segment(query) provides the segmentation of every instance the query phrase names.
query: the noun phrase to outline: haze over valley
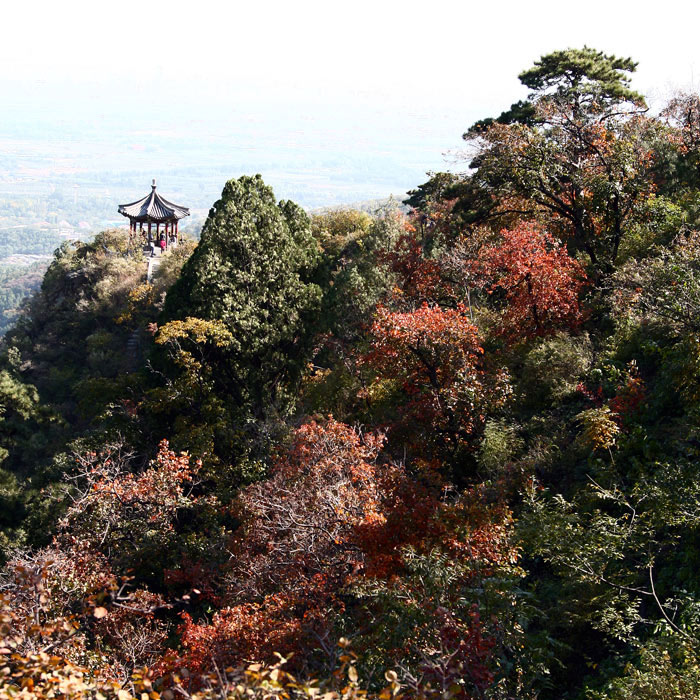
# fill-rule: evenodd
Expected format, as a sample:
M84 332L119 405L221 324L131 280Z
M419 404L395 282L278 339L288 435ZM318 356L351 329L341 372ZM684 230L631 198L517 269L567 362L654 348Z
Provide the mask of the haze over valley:
M123 225L125 220L116 213L116 204L142 197L154 177L165 195L190 206L193 215L188 228L197 227L220 191L222 183L230 177L261 172L280 198L292 199L306 208L317 208L391 196L401 199L430 170L446 169L444 152L460 147L461 115L419 104L409 109L395 101L373 102L366 94L350 95L340 103L302 102L286 89L279 90L273 98L245 89L208 104L190 95L168 102L166 93L141 103L124 102L95 84L90 91L81 85L46 86L40 95L14 84L0 128L0 233L20 228L44 233L53 246L58 235L83 237L104 228ZM45 253L44 246L28 243L25 250L0 251L2 258L13 253Z

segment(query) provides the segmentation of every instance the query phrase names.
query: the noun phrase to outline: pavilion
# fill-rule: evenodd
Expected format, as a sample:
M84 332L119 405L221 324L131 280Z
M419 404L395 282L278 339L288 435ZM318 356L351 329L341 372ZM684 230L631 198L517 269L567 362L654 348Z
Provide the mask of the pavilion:
M132 203L119 205L118 212L130 219L130 231L133 235L138 231L144 234L144 224L147 224L148 243L152 242L152 227L155 223L155 241L160 240L161 231L159 226L164 225L163 233L165 237L166 247L171 240L179 243L178 223L180 219L189 216L190 212L188 208L169 202L156 192L156 182L154 178L151 192L145 197Z

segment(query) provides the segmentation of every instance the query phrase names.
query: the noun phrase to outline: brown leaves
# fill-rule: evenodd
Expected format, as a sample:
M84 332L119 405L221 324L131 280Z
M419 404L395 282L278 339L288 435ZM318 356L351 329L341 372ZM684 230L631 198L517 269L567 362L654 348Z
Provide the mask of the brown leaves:
M242 493L239 502L240 516L245 522L235 546L236 558L236 586L239 591L274 591L279 585L286 591L304 593L314 580L313 587L322 589L334 581L336 586L358 562L353 540L355 526L378 513L377 470L376 459L384 440L382 435L364 433L329 418L324 424L313 421L303 425L295 432L291 446L277 457L270 479L251 486Z
M153 546L164 546L175 537L174 522L179 509L191 506L195 501L190 494L200 464L191 464L187 454L178 455L169 449L167 441L162 441L157 456L148 468L139 473L130 472L129 460L115 450L81 458L81 472L72 478L79 489L60 526L58 542L79 542L81 547L100 552L109 551L111 562L124 570L134 565L133 560L143 557L146 540Z

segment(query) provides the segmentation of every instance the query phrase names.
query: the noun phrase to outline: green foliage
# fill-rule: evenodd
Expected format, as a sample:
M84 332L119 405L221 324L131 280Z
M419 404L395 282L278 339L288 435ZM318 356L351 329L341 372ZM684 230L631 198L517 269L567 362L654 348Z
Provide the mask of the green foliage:
M618 272L614 279L614 287L618 290L617 309L619 314L633 314L640 318L661 324L677 334L696 333L700 328L700 245L700 236L695 232L684 235L680 235L671 247L663 249L651 260L631 261Z
M129 250L126 232L106 231L96 236L92 243L66 242L58 250L44 277L41 287L29 301L21 318L4 340L8 355L4 367L19 383L35 387L36 410L30 415L21 417L25 437L9 453L5 467L24 474L36 474L49 465L53 454L62 450L67 443L85 430L95 429L103 423L107 414L124 414L121 402L128 394L134 362L128 347L130 337L144 317L140 315L128 323L123 318L132 300L132 293L143 281L145 269L141 252Z
M641 648L638 658L625 664L622 675L609 682L603 690L589 690L585 696L591 700L636 700L640 698L647 700L694 700L700 693L700 660L695 649L686 644L669 644L662 641L655 641Z
M408 192L408 196L403 203L417 210L425 212L429 203L439 201L445 198L449 198L450 189L461 181L461 177L457 174L445 172L439 172L435 173L427 173L431 177L427 182L420 185L415 189Z
M502 474L513 460L515 456L524 446L524 442L518 433L518 426L508 424L504 419L488 419L485 425L478 455L479 464L484 470L487 476L491 478L496 478Z
M207 465L226 465L228 478L221 472L216 480L227 489L262 472L274 437L285 431L281 421L295 405L297 390L311 353L314 334L317 328L322 291L313 280L319 260L319 245L313 237L308 217L297 205L288 201L276 202L272 190L258 176L229 181L206 221L199 244L183 266L180 276L167 293L161 329L156 342L167 352L154 355L154 364L163 379L150 393L145 407L155 431L166 432L177 449L187 449L204 458Z
M0 337L14 324L20 311L20 306L25 299L40 286L45 269L45 265L37 263L30 265L16 265L0 266Z
M223 322L231 335L231 342L226 351L225 363L219 367L216 376L222 390L235 405L246 407L250 414L260 418L279 401L286 403L286 390L297 381L307 358L310 344L310 330L320 302L320 290L310 279L318 257L317 247L311 235L308 217L298 206L288 201L276 203L271 189L264 184L260 176L245 177L227 182L220 199L213 207L202 232L200 243L183 267L182 274L166 298L165 318L171 320L192 317Z
M552 337L540 340L531 347L524 358L518 388L524 404L537 409L554 403L558 404L573 397L578 383L591 366L593 354L592 343L587 334L572 336L565 333L560 333Z
M688 225L690 218L685 205L681 202L662 195L653 195L641 203L638 220L632 222L626 235L622 240L619 253L620 264L631 258L640 259L654 256L654 248L660 246L669 246L678 233Z
M636 71L637 63L628 58L619 58L584 46L584 49L570 49L553 52L542 57L529 69L521 73L518 77L523 84L537 94L553 94L557 99L573 100L579 103L586 102L600 109L622 102L630 102L644 105L644 97L629 88L631 77L627 74Z
M3 229L0 244L0 259L17 254L50 256L54 251L65 240L55 231L42 230L32 227L21 226L14 230L6 228ZM5 200L1 200L3 207L3 214L12 208L12 203ZM28 211L16 211L17 220L21 220L31 212Z
M165 294L172 286L179 277L183 266L192 254L198 243L186 235L181 234L179 243L176 247L171 246L160 258L160 263L153 276L153 285L159 294Z
M653 627L657 636L667 637L698 651L698 633L697 618L699 582L695 570L679 577L678 563L685 557L694 555L682 545L697 528L698 498L698 470L695 463L680 459L675 463L657 463L638 467L637 472L619 476L614 468L598 469L610 486L604 486L589 478L590 486L579 490L574 501L534 490L530 491L530 505L521 519L519 528L526 548L550 564L559 579L559 600L580 620L627 644L641 642ZM563 603L570 595L570 604Z
M165 346L172 366L176 371L173 379L167 382L165 386L151 390L146 408L159 421L161 415L174 416L168 423L175 445L198 455L208 455L208 460L215 459L217 444L219 452L226 444L230 452L235 442L234 430L227 419L226 400L217 391L217 370L226 360L225 354L232 344L233 336L222 321L207 321L190 317L182 321L172 321L161 327L156 338L156 345Z
M12 549L23 544L24 533L19 525L25 517L24 501L21 486L14 474L0 468L0 565L4 564L8 553Z
M629 75L637 64L584 47L548 54L520 76L521 81L533 91L527 103L515 106L496 120L481 120L463 136L473 144L470 166L473 170L455 193L460 199L455 208L465 223L512 227L514 215L536 218L567 242L571 251L585 253L596 273L609 271L617 263L620 245L630 225L641 218L645 200L653 191L654 152L658 152L666 131L660 122L643 117L644 98L629 88Z
M10 446L16 443L18 434L29 419L38 416L38 393L34 387L26 384L18 377L21 360L17 348L10 348L7 354L7 361L8 369L0 370L0 463L8 457Z
M404 229L405 219L396 207L390 207L376 213L373 219L358 213L345 213L340 221L337 214L315 220L314 225L328 230L332 224L336 229L336 244L324 246L324 252L317 276L323 291L321 321L323 330L331 331L337 338L344 340L356 339L362 327L378 302L387 294L393 281L393 277L386 258Z
M496 118L488 118L477 121L463 134L463 138L467 140L485 131L494 123L503 124L524 124L530 126L534 125L537 120L537 116L535 108L531 102L521 100L511 105L511 107Z
M343 255L352 244L361 244L362 239L367 235L372 224L372 217L365 212L349 209L339 209L320 214L315 214L311 219L311 230L314 237L319 243L325 255L331 258L335 259Z

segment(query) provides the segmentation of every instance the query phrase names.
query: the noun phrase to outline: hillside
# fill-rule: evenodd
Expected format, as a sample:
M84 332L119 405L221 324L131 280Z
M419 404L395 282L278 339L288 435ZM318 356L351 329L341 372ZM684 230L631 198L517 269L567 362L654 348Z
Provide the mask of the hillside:
M107 228L91 240L63 242L1 345L0 384L0 697L141 700L264 698L692 700L700 695L700 141L700 96L679 94L655 117L629 83L636 63L587 48L549 53L518 76L530 95L497 116L464 127L471 156L462 174L436 173L409 192L408 204L306 211L292 200L279 200L260 175L230 178L211 207L200 237L164 253L150 285L142 250L122 231ZM36 269L15 281L26 289Z

